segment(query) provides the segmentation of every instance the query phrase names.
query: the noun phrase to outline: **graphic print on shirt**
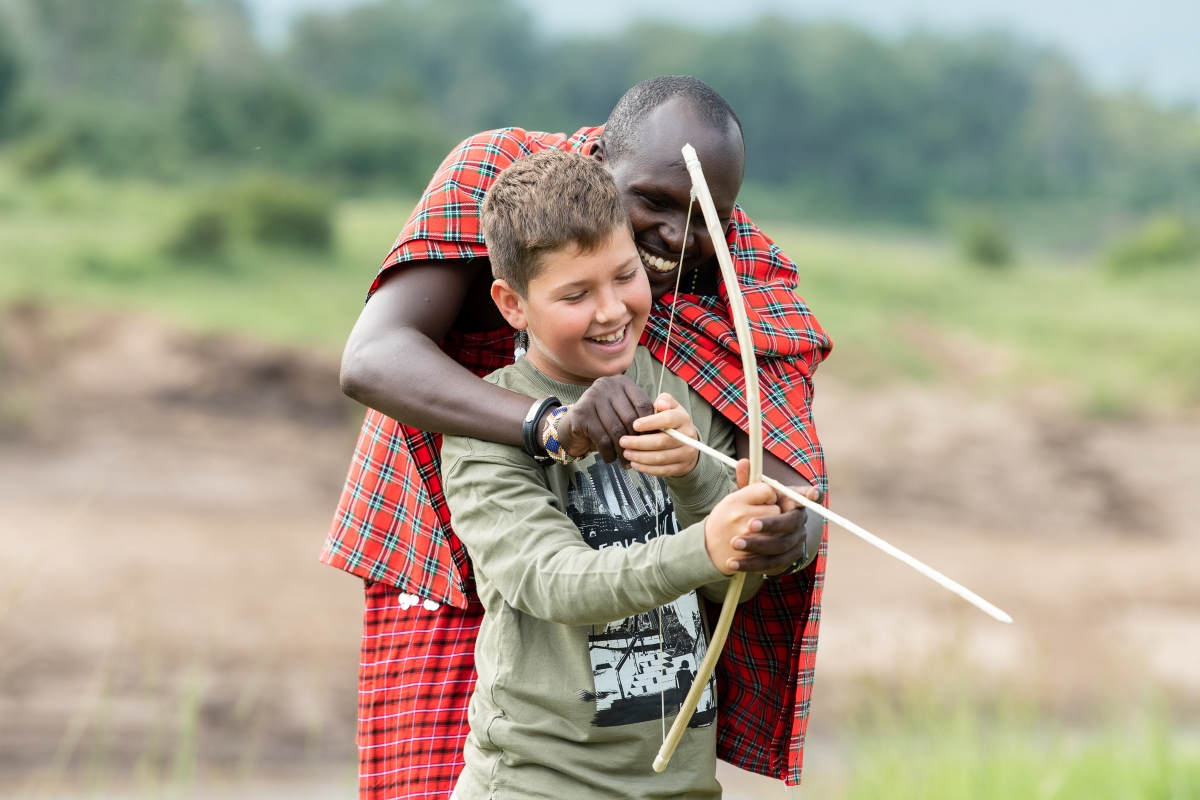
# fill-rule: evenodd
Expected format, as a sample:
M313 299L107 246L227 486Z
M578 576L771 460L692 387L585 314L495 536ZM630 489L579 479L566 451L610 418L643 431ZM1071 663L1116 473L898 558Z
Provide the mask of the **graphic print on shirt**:
M582 700L596 703L595 726L608 727L661 719L664 707L668 716L677 712L692 684L698 666L708 647L697 593L693 591L658 609L593 627L588 642L596 692L583 691ZM664 480L596 460L584 470L576 470L569 487L567 513L593 549L648 542L660 535L674 535L679 529ZM715 720L715 678L710 678L689 727L705 727ZM661 638L658 611L662 613Z

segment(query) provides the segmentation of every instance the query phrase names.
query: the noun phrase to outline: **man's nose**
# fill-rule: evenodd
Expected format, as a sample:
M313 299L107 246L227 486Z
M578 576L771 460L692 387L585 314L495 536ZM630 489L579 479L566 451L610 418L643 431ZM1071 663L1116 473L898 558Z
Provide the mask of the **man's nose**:
M698 238L703 235L702 223L689 225L685 216L681 214L659 227L659 234L663 241L673 253L678 254L681 250L694 251Z

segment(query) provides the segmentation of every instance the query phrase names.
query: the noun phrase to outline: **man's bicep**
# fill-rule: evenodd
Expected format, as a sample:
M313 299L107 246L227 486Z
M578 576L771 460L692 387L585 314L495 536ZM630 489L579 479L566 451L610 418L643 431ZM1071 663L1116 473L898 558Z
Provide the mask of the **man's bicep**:
M447 259L414 261L390 267L380 279L380 284L368 301L355 328L355 334L369 335L380 328L408 328L418 331L434 342L440 341L450 329L459 315L467 295L481 268L489 266L487 259Z

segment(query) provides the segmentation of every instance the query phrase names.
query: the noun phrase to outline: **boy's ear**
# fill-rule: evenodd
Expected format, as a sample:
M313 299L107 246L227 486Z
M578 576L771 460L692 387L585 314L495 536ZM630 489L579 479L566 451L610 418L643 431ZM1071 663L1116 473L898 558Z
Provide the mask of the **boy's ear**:
M528 324L523 307L523 300L517 292L503 279L495 279L490 290L493 301L510 326L518 330L523 330L527 328Z

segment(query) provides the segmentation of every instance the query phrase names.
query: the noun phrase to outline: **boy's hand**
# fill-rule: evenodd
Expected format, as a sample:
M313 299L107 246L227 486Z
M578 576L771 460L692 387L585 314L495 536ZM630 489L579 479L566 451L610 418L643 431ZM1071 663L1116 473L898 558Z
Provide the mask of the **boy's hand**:
M698 463L699 451L680 443L661 431L665 429L674 429L694 439L699 436L686 410L670 395L664 391L653 404L657 413L637 419L632 426L642 434L622 437L619 442L623 450L623 458L635 469L647 475L677 477L689 474Z
M622 437L635 433L635 420L654 414L653 406L644 390L625 375L598 378L583 394L560 421L558 430L560 442L567 453L579 457L595 451L605 463L611 463L620 456L621 450L616 444ZM620 459L623 467L630 466L625 459ZM537 430L541 431L540 419Z
M749 462L744 459L738 462L736 471L738 490L723 498L708 516L705 523L705 541L707 553L715 567L724 575L731 575L738 571L752 571L742 563L745 553L734 547L734 541L743 538L754 530L751 526L760 519L777 516L781 513L777 500L776 492L764 483L748 484Z

